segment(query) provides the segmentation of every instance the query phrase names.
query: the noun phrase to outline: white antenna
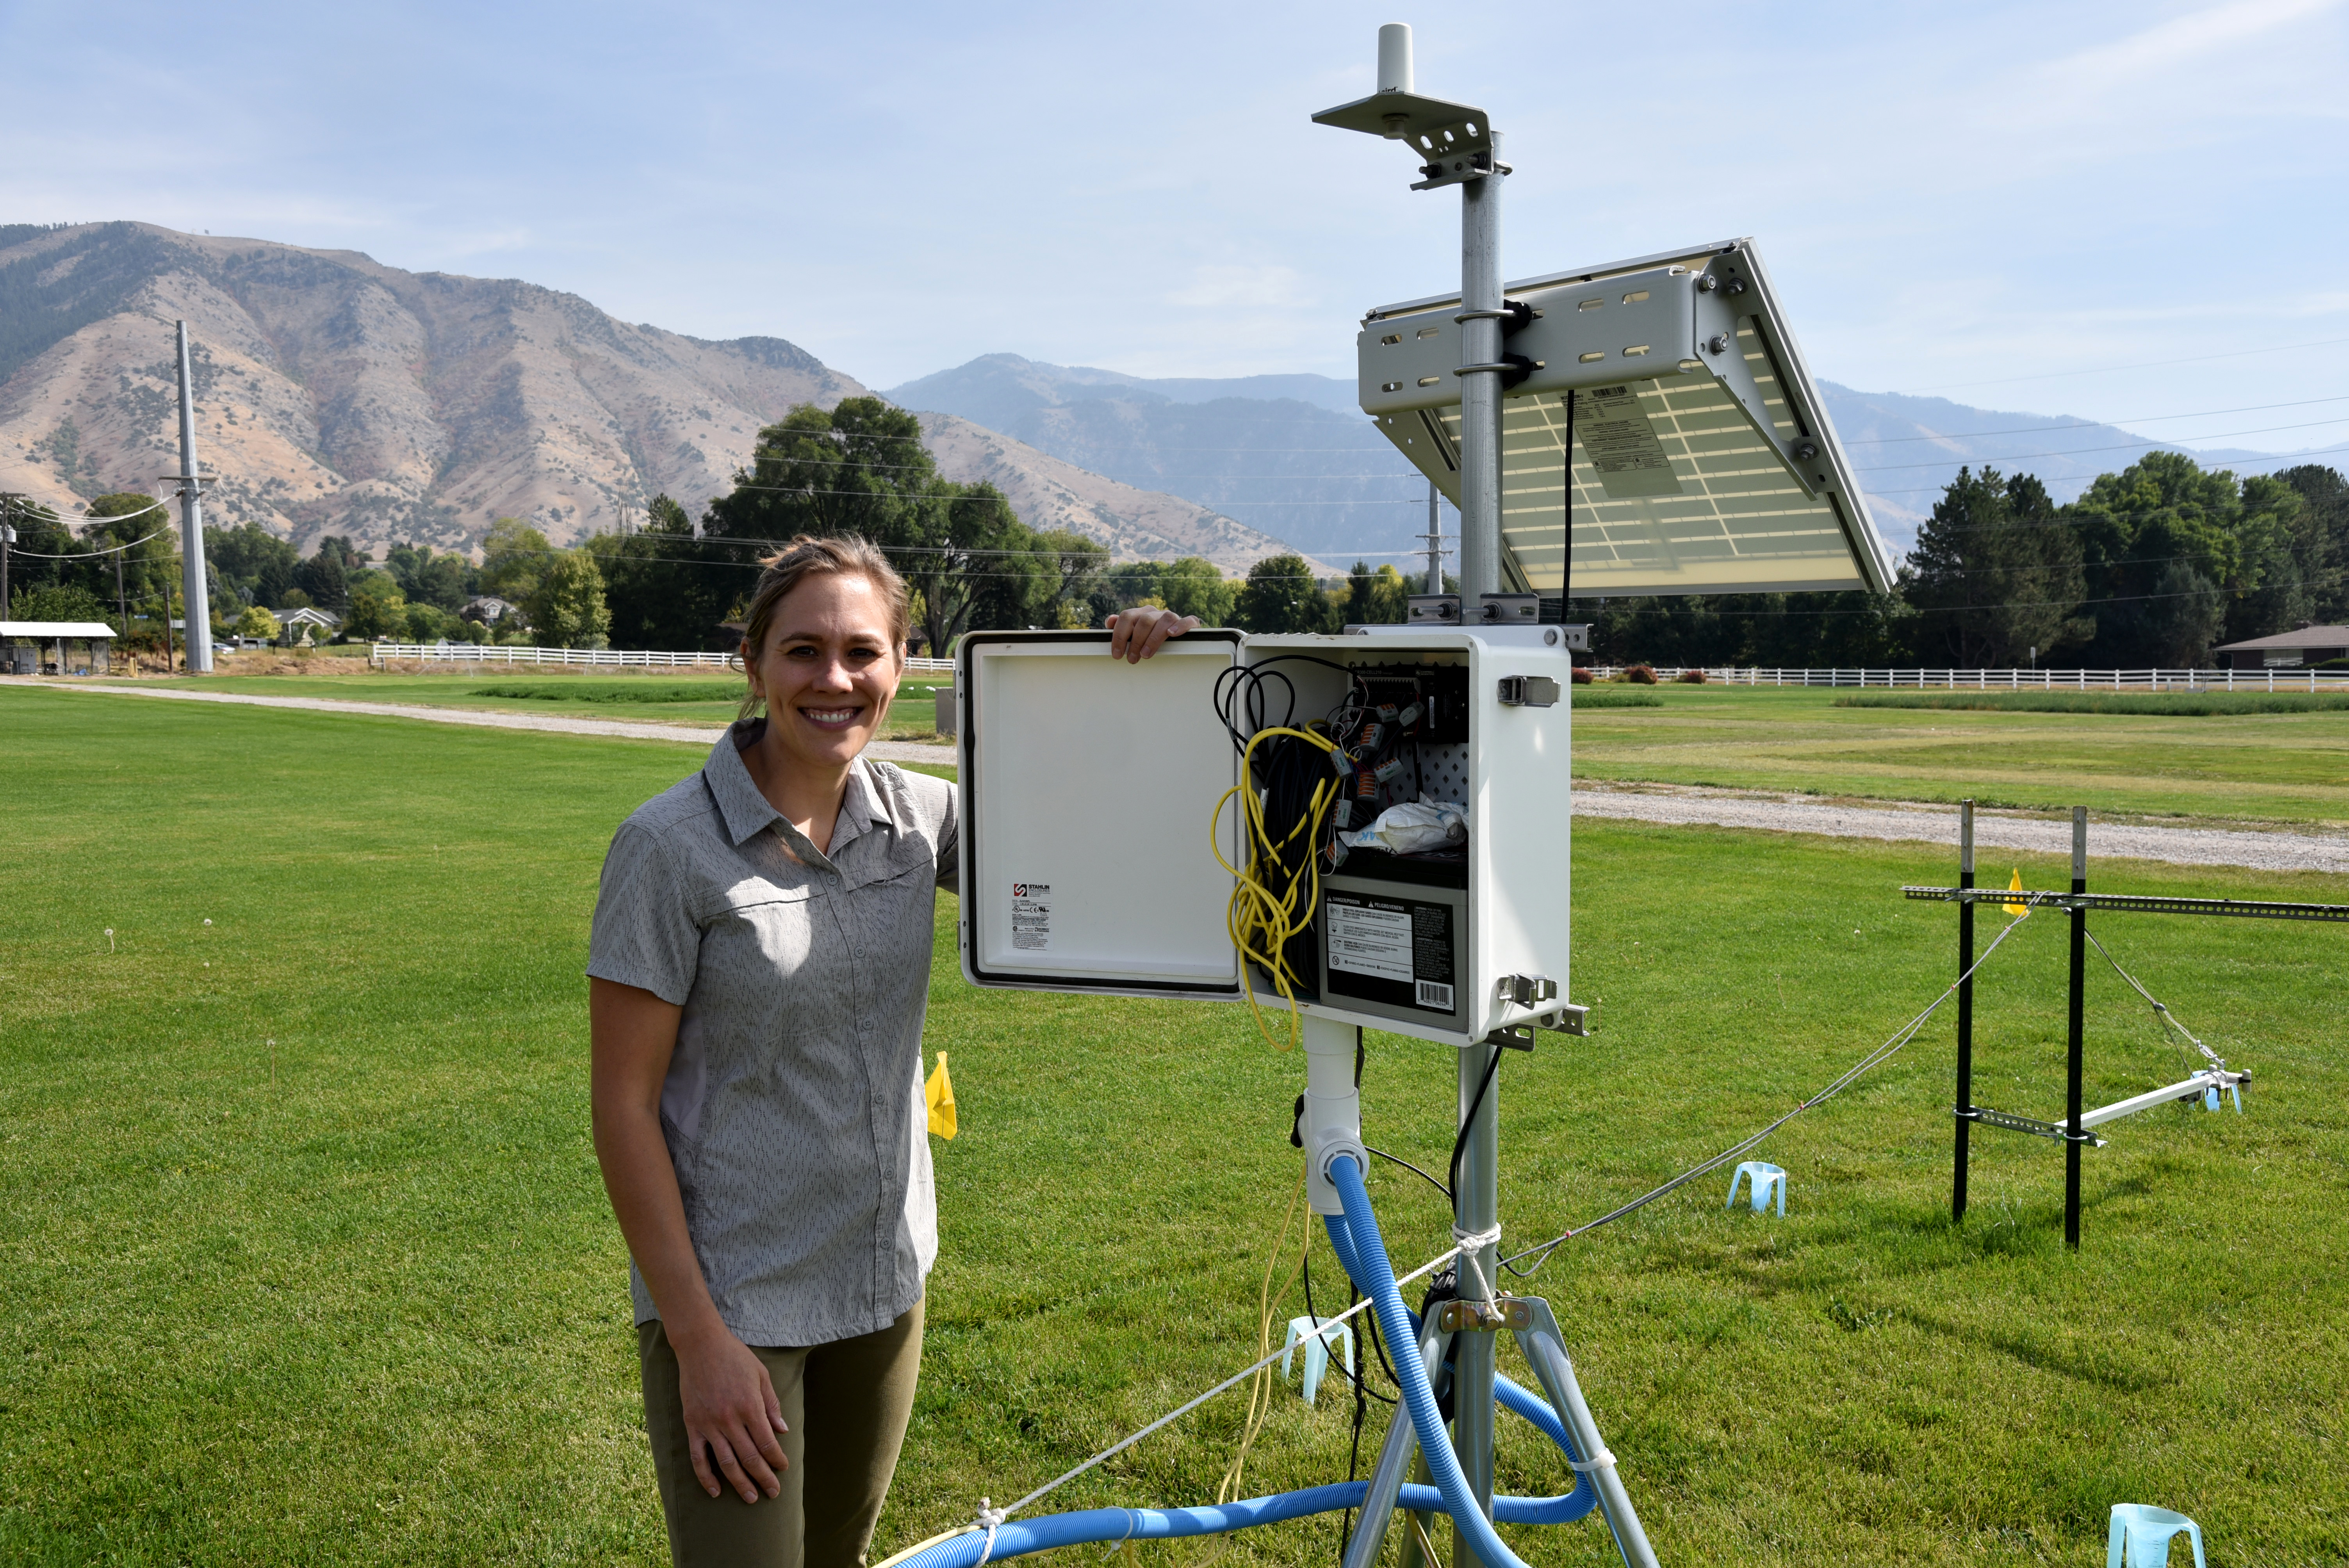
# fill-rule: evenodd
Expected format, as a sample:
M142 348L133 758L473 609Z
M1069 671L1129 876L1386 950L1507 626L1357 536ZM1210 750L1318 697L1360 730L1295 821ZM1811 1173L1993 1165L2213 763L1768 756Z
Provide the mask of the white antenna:
M1413 34L1409 24L1391 23L1381 26L1378 36L1377 92L1413 92Z

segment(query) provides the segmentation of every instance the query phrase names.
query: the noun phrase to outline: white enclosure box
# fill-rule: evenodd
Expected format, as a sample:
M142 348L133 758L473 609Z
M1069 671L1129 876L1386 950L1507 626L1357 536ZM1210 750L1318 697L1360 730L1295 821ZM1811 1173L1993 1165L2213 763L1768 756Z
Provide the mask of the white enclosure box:
M1451 801L1467 808L1468 841L1457 850L1400 857L1357 850L1320 884L1308 956L1298 961L1308 1014L1463 1046L1503 1028L1563 1021L1568 995L1570 892L1570 659L1561 627L1380 631L1365 635L1258 635L1196 630L1138 665L1109 658L1106 632L986 633L964 640L957 668L961 794L959 946L966 977L982 986L1240 1000L1244 982L1278 1006L1260 969L1241 966L1226 924L1236 880L1222 863L1241 865L1243 823L1237 799L1222 801L1241 779L1241 758L1215 704L1218 680L1238 665L1276 667L1294 689L1297 722L1322 719L1359 679L1379 693L1429 694L1402 770L1379 798Z

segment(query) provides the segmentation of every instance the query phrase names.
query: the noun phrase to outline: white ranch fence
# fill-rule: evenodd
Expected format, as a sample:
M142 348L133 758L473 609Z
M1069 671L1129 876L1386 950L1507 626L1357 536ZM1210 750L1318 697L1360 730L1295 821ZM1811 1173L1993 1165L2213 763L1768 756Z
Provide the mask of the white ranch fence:
M2138 669L2135 670L1800 668L1707 666L1702 673L1707 682L1745 686L1907 688L1921 689L2219 691L2229 692L2308 692L2349 690L2349 670L2321 671L2282 666L2263 669ZM1688 672L1683 666L1652 665L1658 683L1673 682ZM1626 665L1588 666L1598 679L1618 676Z
M370 645L369 663L380 668L394 663L443 664L456 665L549 665L630 668L709 667L734 668L732 655L719 653L563 648L448 643L415 645L383 642ZM952 659L909 657L905 662L907 674L951 673L955 666Z

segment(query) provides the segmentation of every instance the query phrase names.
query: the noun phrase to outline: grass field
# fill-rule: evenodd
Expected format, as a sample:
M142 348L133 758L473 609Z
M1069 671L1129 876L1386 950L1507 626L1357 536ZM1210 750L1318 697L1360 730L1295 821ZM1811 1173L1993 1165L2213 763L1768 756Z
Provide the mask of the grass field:
M1837 707L1943 709L2158 717L2221 717L2349 711L2349 693L1978 691L1893 691L1854 693L1836 697Z
M49 1563L654 1563L664 1552L639 1418L621 1246L587 1145L582 963L598 861L618 820L698 763L687 747L446 728L387 719L159 704L126 727L118 703L0 689L0 783L9 801L0 972L0 1175L11 1308L0 1331L0 1561ZM1994 1564L2095 1561L2110 1501L2160 1501L2201 1522L2214 1568L2348 1562L2349 1130L2336 928L2111 917L2106 939L2207 1040L2260 1077L2249 1117L2169 1109L2121 1124L2088 1160L2085 1251L2060 1246L2061 1152L2038 1140L1978 1133L1972 1219L1947 1224L1948 1026L1756 1152L1793 1172L1786 1218L1723 1211L1713 1179L1568 1247L1535 1280L1566 1325L1588 1391L1665 1563ZM1257 1280L1298 1170L1287 1140L1299 1064L1267 1050L1234 1008L969 991L956 975L948 896L942 898L928 1044L952 1053L964 1134L937 1147L944 1237L916 1418L878 1545L890 1551L1039 1482L1252 1358ZM1597 1006L1596 1038L1553 1038L1503 1067L1503 1212L1518 1243L1589 1218L1764 1121L1879 1041L1946 982L1952 918L1892 891L1944 871L1937 850L1589 821L1578 827L1575 996ZM2063 929L2036 915L1982 976L1981 1099L2043 1117L2060 1106ZM1066 1491L1060 1505L1204 1501L1229 1457L1242 1407L1227 1398ZM1370 1037L1366 1130L1382 1148L1437 1166L1447 1154L1452 1061L1423 1043ZM1318 1410L1281 1397L1247 1473L1264 1491L1344 1474L1349 1408L1330 1384ZM2178 1058L2107 973L2090 990L2092 1097L2166 1082ZM2343 880L2108 865L2099 887L2343 900ZM1448 1216L1417 1179L1382 1166L1372 1181L1399 1263L1441 1248ZM1333 1562L1336 1525L1322 1520L1233 1538L1236 1562ZM1504 1486L1546 1493L1569 1478L1522 1426L1503 1426ZM1613 1562L1596 1522L1516 1536L1542 1565ZM1209 1542L1143 1551L1151 1564L1209 1562ZM1317 1241L1316 1284L1340 1277Z
M2081 803L2102 814L2294 825L2349 823L2349 711L2188 713L2030 711L2027 705L1974 707L1975 693L1960 710L1857 702L1850 692L1671 685L1654 688L1576 687L1575 772L1586 781L1692 784L1873 799L1953 801L1971 795L1986 805L2058 810ZM173 682L204 689L370 700L713 727L732 717L731 684L713 676L529 674L489 676L388 675L222 676ZM909 680L889 718L892 739L935 739L933 683Z
M724 725L735 718L743 682L740 676L681 676L672 670L616 676L608 671L582 674L527 671L468 676L387 674L171 676L171 686L202 690L543 714L565 710L578 717L708 727ZM939 683L924 677L903 682L888 719L887 737L900 739L936 739L934 696ZM155 686L155 676L109 684Z

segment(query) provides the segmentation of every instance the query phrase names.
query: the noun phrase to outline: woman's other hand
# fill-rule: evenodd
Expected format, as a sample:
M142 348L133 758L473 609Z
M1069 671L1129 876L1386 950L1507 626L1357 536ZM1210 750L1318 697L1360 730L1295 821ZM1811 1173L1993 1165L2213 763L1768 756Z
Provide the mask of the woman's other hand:
M761 1358L714 1318L707 1336L688 1345L671 1335L671 1345L678 1357L681 1398L694 1470L705 1491L714 1499L721 1494L720 1474L749 1504L780 1493L779 1473L789 1464L777 1435L787 1429L770 1375Z
M1110 655L1133 664L1153 656L1165 641L1200 625L1197 616L1180 615L1164 607L1143 605L1110 614L1104 623L1112 634Z

